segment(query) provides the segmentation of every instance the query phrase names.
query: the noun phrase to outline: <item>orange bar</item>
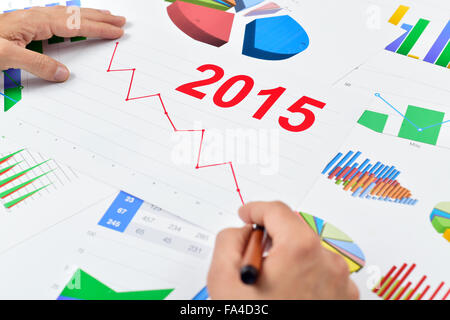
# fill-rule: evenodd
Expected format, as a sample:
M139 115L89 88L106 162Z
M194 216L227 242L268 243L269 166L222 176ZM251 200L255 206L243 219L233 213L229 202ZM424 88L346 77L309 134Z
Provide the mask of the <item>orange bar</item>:
M407 189L403 188L402 189L400 193L398 193L398 194L395 198L400 200L404 198L402 197L408 192Z
M386 197L388 193L389 194L391 191L391 190L397 186L397 182L394 182L390 184L388 188L385 189L381 196L384 197Z
M348 191L352 186L353 185L356 183L359 178L359 175L355 175L352 179L344 188L345 191Z
M390 198L394 199L396 194L402 190L402 188L400 184L397 185L386 195Z
M375 187L371 192L371 195L375 195L380 189L381 188L384 186L385 182L382 180L380 180Z
M352 192L354 192L361 186L366 182L369 177L369 174L367 173L366 172L363 176L358 182L352 189Z
M381 196L386 190L387 189L391 186L392 182L386 182L384 186L378 191L376 195L379 196Z
M363 185L364 191L372 184L372 182L376 180L376 177L372 174L369 178L367 182Z

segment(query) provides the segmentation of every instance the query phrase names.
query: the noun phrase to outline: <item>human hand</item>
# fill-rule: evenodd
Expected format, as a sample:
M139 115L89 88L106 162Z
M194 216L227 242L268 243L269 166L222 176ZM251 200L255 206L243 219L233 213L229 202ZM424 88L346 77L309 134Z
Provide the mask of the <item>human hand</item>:
M80 26L73 27L68 22L73 13L69 12L65 6L55 6L53 7L34 7L30 9L14 11L0 15L0 70L6 70L10 68L16 68L23 69L39 77L49 81L58 82L66 81L70 75L68 68L55 60L45 55L31 51L25 48L31 41L48 39L55 35L62 37L71 37L82 36L92 38L117 39L123 35L122 28L126 22L125 17L115 16L108 11L82 8L80 12Z
M323 248L319 238L301 218L285 204L278 202L255 202L242 207L239 211L240 218L249 225L239 229L228 229L223 231L218 235L212 262L208 277L208 291L213 299L238 299L253 300L276 299L291 300L358 299L359 295L357 287L349 277L349 267L342 257ZM240 277L243 255L252 229L251 224L257 224L265 227L272 240L272 246L263 262L258 281L253 285L244 285Z

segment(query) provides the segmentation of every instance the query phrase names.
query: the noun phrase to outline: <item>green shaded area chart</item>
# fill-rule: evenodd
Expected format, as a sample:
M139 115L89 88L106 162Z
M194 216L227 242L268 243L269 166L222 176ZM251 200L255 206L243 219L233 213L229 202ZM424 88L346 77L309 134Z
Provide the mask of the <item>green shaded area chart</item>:
M175 290L173 289L153 290L129 292L117 292L110 288L81 269L78 269L63 290L57 300L164 300Z

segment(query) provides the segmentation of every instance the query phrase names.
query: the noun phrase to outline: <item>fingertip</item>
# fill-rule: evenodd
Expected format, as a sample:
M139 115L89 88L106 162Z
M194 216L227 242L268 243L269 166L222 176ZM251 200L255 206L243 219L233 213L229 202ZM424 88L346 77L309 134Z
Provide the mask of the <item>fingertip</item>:
M58 82L64 82L68 80L70 76L70 72L68 68L66 66L62 65L58 65L58 66L54 75L53 81Z

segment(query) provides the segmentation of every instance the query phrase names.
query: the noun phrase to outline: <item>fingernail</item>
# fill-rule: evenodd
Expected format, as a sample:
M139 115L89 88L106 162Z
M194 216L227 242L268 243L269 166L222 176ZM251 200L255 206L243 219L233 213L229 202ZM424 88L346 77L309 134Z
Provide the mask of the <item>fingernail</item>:
M54 80L57 82L62 82L66 81L69 77L70 74L68 69L62 66L58 66L57 70L54 76Z
M110 14L112 13L108 10L100 10L101 12L106 14Z

